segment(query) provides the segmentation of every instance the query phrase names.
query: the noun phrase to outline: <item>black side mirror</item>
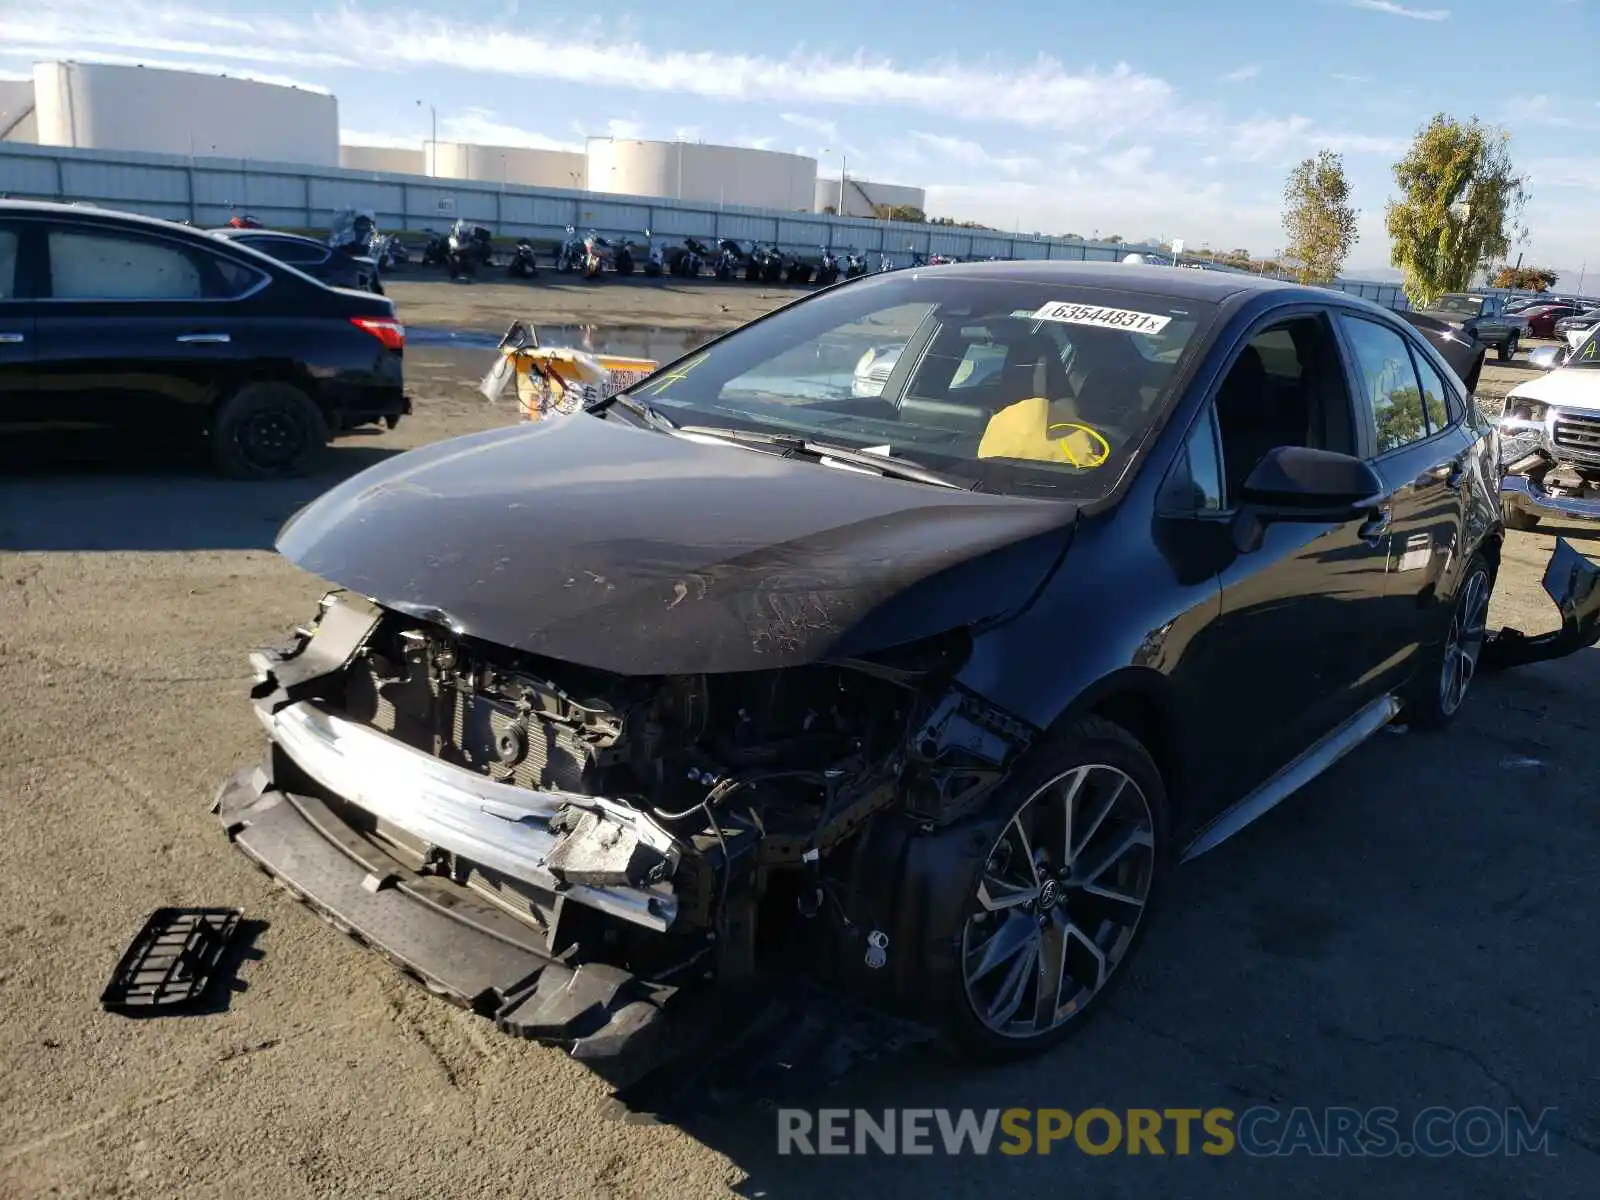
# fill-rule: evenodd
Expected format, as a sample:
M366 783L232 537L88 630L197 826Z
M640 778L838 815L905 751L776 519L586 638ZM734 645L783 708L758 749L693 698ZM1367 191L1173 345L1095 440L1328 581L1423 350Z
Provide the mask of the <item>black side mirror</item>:
M1281 446L1268 451L1250 472L1242 486L1234 541L1241 553L1257 549L1266 525L1278 522L1340 522L1358 519L1377 510L1384 488L1382 478L1362 459L1341 453L1294 446Z

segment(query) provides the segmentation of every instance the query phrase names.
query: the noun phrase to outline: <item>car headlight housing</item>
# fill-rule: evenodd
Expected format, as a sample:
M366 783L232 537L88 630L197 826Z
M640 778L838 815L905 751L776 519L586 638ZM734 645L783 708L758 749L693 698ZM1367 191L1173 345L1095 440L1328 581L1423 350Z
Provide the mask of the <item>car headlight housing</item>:
M1506 399L1503 419L1532 422L1544 422L1548 411L1548 405L1543 402L1513 396Z

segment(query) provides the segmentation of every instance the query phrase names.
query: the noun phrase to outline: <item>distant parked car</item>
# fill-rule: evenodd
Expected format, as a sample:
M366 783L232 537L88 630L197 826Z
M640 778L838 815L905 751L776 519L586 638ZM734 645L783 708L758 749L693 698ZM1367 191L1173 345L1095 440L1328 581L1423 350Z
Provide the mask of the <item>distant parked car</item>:
M365 255L353 254L308 237L264 229L242 229L229 227L212 231L217 235L265 254L308 274L330 286L382 293L379 268L375 259Z
M1545 304L1522 310L1521 315L1527 319L1530 337L1549 338L1554 336L1554 326L1557 321L1578 311L1575 307L1569 304Z
M0 201L0 440L54 440L67 452L95 444L118 452L132 442L168 449L198 442L226 476L255 479L301 474L313 467L333 433L381 422L393 428L410 409L402 376L404 331L390 299L331 288L236 239L221 238L155 218L41 202Z
M1487 345L1496 346L1499 361L1508 361L1514 357L1528 329L1527 321L1520 314L1508 311L1502 297L1494 294L1448 293L1437 298L1423 314L1444 322L1463 334Z
M1555 336L1566 340L1575 347L1596 325L1600 325L1600 309L1591 309L1571 314L1556 321L1553 327L1553 332Z

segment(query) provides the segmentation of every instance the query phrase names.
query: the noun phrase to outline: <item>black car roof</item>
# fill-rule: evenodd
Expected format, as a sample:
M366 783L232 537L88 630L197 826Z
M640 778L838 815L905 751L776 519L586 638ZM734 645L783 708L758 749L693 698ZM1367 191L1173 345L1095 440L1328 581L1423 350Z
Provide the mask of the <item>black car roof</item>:
M48 217L68 217L114 224L133 224L165 232L176 229L199 235L201 231L180 222L87 203L81 204L28 200L0 199L0 213L32 214Z
M208 230L207 232L234 240L242 239L247 240L267 237L300 242L321 248L326 248L326 243L300 234L263 228L241 228L228 226Z
M1151 265L1063 260L1001 261L942 265L928 269L959 278L990 278L1104 288L1183 299L1220 302L1239 295L1270 292L1302 294L1326 300L1325 290L1258 276Z

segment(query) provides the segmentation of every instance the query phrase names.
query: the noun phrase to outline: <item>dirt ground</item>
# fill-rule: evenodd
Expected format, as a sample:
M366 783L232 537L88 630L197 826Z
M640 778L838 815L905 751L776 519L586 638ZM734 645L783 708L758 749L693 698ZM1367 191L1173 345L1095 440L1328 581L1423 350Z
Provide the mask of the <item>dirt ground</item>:
M727 330L814 290L733 282L721 284L708 280L692 283L677 280L609 277L591 282L550 274L531 281L502 280L491 274L470 282L451 283L440 274L424 275L418 266L384 282L408 325L501 332L515 318L543 325L596 324L681 330Z
M1557 1109L1550 1154L1515 1158L1092 1158L1074 1151L1016 1159L779 1158L771 1113L732 1114L678 1128L605 1120L601 1082L559 1053L498 1035L488 1023L425 995L297 906L227 846L207 809L218 781L262 752L244 655L310 616L321 585L271 552L280 522L336 479L404 447L511 419L470 390L490 360L486 351L424 346L407 354L419 411L395 433L341 443L326 478L255 487L172 470L33 470L0 480L0 1197L571 1197L575 1198L1097 1196L1593 1197L1600 1174L1596 865L1600 855L1593 754L1600 650L1482 681L1450 733L1380 735L1234 842L1179 873L1121 992L1082 1036L1044 1059L980 1072L912 1056L846 1080L829 1107L1174 1107L1327 1105ZM206 1015L138 1021L103 1014L96 1001L119 954L151 909L164 904L237 906L262 926L226 1005ZM500 289L557 322L624 319L609 287L603 312L582 289L396 284L406 322L493 329L507 320ZM1511 533L1492 619L1536 630L1554 623L1538 582L1552 536ZM686 330L742 300L628 288L628 321ZM1508 386L1525 368L1490 368L1483 390ZM1592 533L1568 529L1579 548L1594 552Z

